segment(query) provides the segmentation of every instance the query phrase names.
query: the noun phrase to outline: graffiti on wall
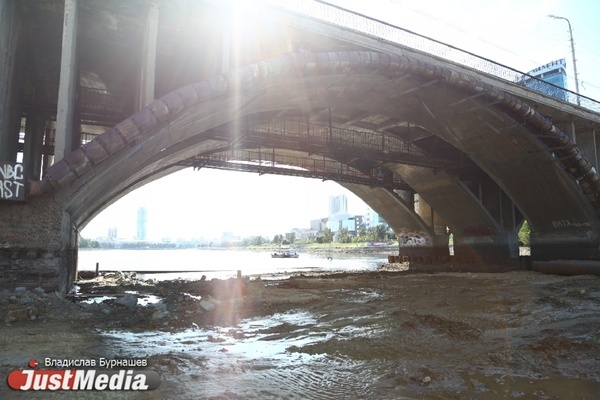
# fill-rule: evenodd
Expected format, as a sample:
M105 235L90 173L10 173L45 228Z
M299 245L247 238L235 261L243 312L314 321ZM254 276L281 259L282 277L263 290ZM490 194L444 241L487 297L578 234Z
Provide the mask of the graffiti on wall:
M23 165L19 163L0 163L0 200L17 201L25 201L25 179Z
M432 245L430 236L425 234L422 232L404 232L398 235L399 247L426 247Z

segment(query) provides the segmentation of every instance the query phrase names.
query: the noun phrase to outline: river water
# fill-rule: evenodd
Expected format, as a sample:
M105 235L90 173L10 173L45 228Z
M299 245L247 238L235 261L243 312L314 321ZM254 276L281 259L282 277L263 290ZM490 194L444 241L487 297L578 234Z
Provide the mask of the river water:
M78 270L83 271L95 270L97 262L101 271L136 271L141 279L152 278L156 280L175 279L199 279L203 274L208 279L216 278L223 279L235 277L240 270L243 276L260 276L267 279L271 276L282 278L291 273L329 272L338 271L370 271L387 262L387 256L383 254L369 254L329 253L317 254L301 253L299 258L291 259L283 259L271 258L270 253L263 251L183 249L159 250L141 250L116 249L112 250L80 250L78 258Z

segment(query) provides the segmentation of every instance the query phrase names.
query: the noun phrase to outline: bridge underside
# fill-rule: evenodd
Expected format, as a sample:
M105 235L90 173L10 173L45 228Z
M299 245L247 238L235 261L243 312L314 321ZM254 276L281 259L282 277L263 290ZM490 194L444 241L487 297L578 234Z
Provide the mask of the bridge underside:
M60 206L64 213L60 223L52 224L55 233L61 225L63 241L53 249L54 258L77 245L72 233L80 230L105 207L139 186L187 166L250 169L270 168L279 173L336 180L355 193L384 217L400 238L400 255L446 256L449 232L454 236L455 257L474 260L518 258L517 230L525 218L532 227L532 258L539 259L596 257L598 253L598 179L558 128L522 101L498 89L440 65L432 65L410 58L371 52L285 55L231 73L178 89L157 100L50 167L47 178L31 186L31 195ZM30 218L24 205L21 218ZM27 233L16 228L19 235Z

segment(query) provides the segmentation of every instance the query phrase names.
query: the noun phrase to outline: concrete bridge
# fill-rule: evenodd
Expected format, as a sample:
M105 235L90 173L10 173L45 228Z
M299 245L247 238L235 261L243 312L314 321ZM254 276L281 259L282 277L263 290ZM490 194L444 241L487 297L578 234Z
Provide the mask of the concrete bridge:
M599 103L549 85L543 94L520 84L524 74L474 56L445 51L446 58L434 55L442 44L314 3L311 10L298 12L279 6L245 9L243 17L220 1L0 0L0 175L3 199L0 205L0 286L38 285L65 292L76 275L78 232L103 209L139 186L189 166L230 167L238 160L272 172L334 179L356 194L387 220L400 239L400 256L447 256L449 232L454 235L455 256L482 261L492 258L508 260L518 258L517 230L526 219L532 228L532 258L539 260L596 258L600 251L600 184L596 133L600 125ZM218 188L206 188L210 195L218 196ZM550 96L551 91L561 91L562 96Z

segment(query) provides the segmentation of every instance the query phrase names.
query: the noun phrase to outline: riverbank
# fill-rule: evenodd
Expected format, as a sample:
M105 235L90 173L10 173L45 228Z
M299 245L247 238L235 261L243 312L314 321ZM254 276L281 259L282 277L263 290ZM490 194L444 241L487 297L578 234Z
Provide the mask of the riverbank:
M13 369L24 368L31 358L84 359L141 357L161 376L162 384L150 394L156 399L375 398L440 399L462 398L593 399L600 391L600 278L591 276L555 276L526 271L461 273L428 271L407 265L387 265L375 272L298 274L288 279L219 279L200 281L165 281L139 280L132 274L106 274L95 279L78 282L78 294L65 299L39 291L20 290L0 295L1 310L0 341L4 350L0 356L0 374L4 377ZM56 398L68 393L16 392L0 386L0 398ZM121 392L85 392L85 398L129 399L148 398L149 393Z
M377 253L393 255L398 254L398 244L389 244L367 245L363 243L333 243L323 244L311 243L313 244L301 245L295 245L283 246L296 249L302 252L314 254L339 253L358 254L368 254ZM272 245L265 245L261 246L250 246L243 249L244 250L257 251L274 251L280 249L282 246Z

